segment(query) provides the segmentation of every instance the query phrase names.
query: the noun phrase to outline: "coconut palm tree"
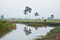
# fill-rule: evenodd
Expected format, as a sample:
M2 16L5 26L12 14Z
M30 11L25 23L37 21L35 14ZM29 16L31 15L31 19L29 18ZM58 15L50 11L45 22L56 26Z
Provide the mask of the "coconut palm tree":
M29 8L28 11L30 13L31 13L31 10L33 9ZM30 14L29 15L30 18Z
M27 10L24 10L24 13L26 16L27 12ZM25 15L25 20L26 18L26 17Z
M32 9L30 8L29 8L29 12L30 14Z
M27 5L24 11L25 16L27 13L28 11L30 14L32 9L29 7ZM27 16L28 16L28 15L27 14ZM25 17L25 18L26 18L27 17Z
M31 9L32 10L30 7L26 6L25 10L27 10L27 12L31 13Z

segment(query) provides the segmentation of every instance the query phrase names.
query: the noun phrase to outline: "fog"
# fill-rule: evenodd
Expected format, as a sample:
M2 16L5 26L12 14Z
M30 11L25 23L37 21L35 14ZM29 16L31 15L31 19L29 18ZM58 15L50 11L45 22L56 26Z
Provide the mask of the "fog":
M33 19L37 17L34 16L36 11L37 12L39 13L39 17L37 18L40 18L44 17L45 18L50 17L51 14L53 14L55 19L60 19L60 0L0 0L0 16L3 15L4 15L5 18L25 18L26 15L24 15L24 12L23 12L26 6L30 6L28 7L32 8L32 11L33 12L29 13L26 14L31 16L27 16L28 18Z

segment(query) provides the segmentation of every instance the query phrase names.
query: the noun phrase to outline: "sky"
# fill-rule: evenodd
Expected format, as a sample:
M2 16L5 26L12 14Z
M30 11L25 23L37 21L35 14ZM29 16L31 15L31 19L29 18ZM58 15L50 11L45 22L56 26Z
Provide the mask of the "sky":
M4 15L5 18L23 18L24 20L25 16L31 19L38 18L40 18L40 20L43 16L44 18L51 17L49 16L53 14L55 19L60 19L60 0L0 0L0 16L3 15ZM32 7L32 12L31 13L27 13L27 15L24 15L24 12L23 12L26 6L30 7L31 9ZM39 14L39 16L37 17L34 16L37 11ZM27 16L28 15L30 16Z

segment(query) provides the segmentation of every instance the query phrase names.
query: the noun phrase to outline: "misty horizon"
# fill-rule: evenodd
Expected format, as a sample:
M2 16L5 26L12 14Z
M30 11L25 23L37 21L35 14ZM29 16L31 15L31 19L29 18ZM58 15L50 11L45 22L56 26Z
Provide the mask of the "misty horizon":
M60 1L60 0L56 0L58 1L54 0L0 0L0 16L3 15L4 15L5 18L20 18L24 19L25 17L26 16L29 18L31 19L35 19L37 17L34 16L36 11L37 13L38 11L39 17L38 18L42 19L43 16L45 19L49 17L53 14L54 15L54 19L60 19L60 5L59 7L60 3L59 1ZM24 12L23 12L26 6L30 6L28 7L32 8L32 12L30 13L26 13L28 14L26 15L24 15ZM27 15L31 15L29 16L27 16Z

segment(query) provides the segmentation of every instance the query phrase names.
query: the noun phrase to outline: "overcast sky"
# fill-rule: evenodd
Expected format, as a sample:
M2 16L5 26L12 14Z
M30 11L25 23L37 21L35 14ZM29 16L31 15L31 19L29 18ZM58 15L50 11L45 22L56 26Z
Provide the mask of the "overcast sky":
M30 17L27 18L37 18L34 16L35 12L38 12L39 14L39 18L46 17L44 18L50 17L51 14L54 14L55 17L54 18L60 19L60 0L0 0L0 16L3 15L6 17L4 18L25 18L25 16L23 12L23 11L27 5L28 6L31 8L32 8L32 12L27 14L31 15L30 16Z

